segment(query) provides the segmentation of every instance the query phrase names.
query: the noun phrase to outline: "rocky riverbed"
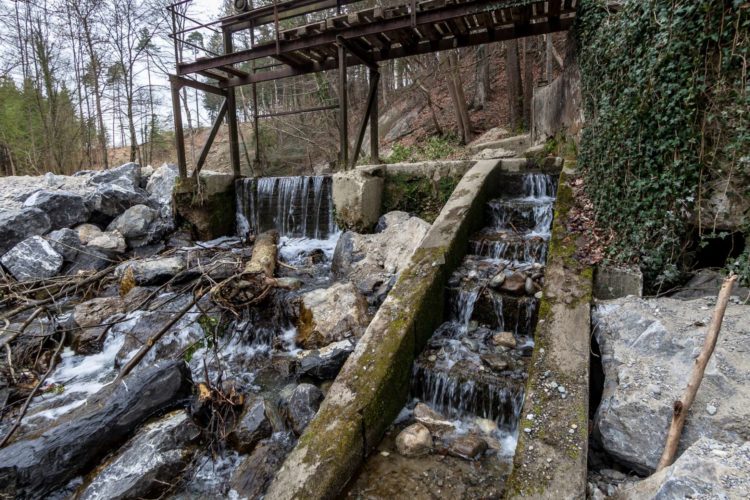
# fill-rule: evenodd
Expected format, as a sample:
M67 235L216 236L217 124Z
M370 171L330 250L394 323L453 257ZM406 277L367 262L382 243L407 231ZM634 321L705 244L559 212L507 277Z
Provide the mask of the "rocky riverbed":
M288 453L315 414L327 390L429 225L402 212L383 216L375 235L341 234L334 226L311 228L312 236L289 234L267 222L272 235L281 230L270 277L247 271L260 238L252 231L248 239L232 236L201 242L175 214L172 199L177 170L168 164L156 169L127 164L115 169L66 177L0 178L0 339L4 353L0 362L0 492L11 497L152 498L164 496L183 498L227 496L252 499L261 496ZM328 213L311 215L309 220L332 221ZM286 201L295 207L294 194Z

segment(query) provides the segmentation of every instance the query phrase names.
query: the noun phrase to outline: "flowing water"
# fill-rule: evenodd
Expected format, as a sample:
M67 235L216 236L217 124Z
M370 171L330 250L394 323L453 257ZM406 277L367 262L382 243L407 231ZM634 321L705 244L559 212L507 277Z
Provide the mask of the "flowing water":
M519 417L524 402L524 387L534 343L533 339L547 247L550 236L556 190L556 178L545 174L530 173L506 183L508 190L486 204L485 227L472 236L468 244L468 254L449 280L446 290L445 322L438 328L414 363L411 382L411 401L402 413L401 422L381 446L382 453L371 457L350 492L350 496L381 498L389 494L388 481L382 482L383 474L393 474L393 479L413 487L409 494L436 496L465 496L501 494L502 478L509 472L517 440ZM449 455L440 467L430 457L406 459L393 450L393 438L405 424L414 421L411 412L417 403L424 403L444 417L454 429L437 438L435 448ZM451 441L468 434L482 437L490 446L474 469L463 469L462 459L452 459ZM491 490L474 489L466 485L477 484L487 475L493 476ZM451 482L440 490L433 481Z

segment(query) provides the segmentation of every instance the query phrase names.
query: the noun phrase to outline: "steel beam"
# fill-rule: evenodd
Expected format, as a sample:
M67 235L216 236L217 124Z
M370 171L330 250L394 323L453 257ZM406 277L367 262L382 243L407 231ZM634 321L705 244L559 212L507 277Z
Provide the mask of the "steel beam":
M372 162L376 164L380 162L379 157L379 127L378 122L379 118L378 107L378 98L380 73L376 70L370 68L370 81L377 80L375 85L373 88L373 102L370 111L370 157Z
M348 163L348 109L347 86L347 74L346 51L344 45L338 45L338 52L339 78L339 120L340 142L340 165L346 170Z
M238 179L241 175L240 162L239 141L236 97L236 89L233 87L227 89L227 95L226 99L227 109L227 119L229 131L229 138L230 160L234 177ZM233 37L232 32L226 31L223 33L224 45L225 54L231 54L233 51Z
M234 53L228 53L222 56L178 65L178 74L182 75L217 67L281 54L328 44L335 42L338 36L345 38L354 38L419 26L419 25L446 21L455 18L505 8L511 3L506 0L488 2L484 0L475 0L470 2L453 5L448 7L421 12L417 12L415 20L408 14L390 19L378 21L365 25L358 25L339 30L329 30L322 33L295 40L279 41L278 48L276 43L269 43Z
M207 139L203 147L196 165L196 167L193 173L193 177L197 178L206 160L211 147L226 115L228 106L226 98L220 109Z
M226 90L206 83L195 80L174 75L169 75L170 82L176 83L179 87L186 86L199 90L221 96L226 96Z
M181 85L174 80L170 82L173 109L175 132L175 142L179 174L180 179L187 179L187 169L184 137L180 96Z
M366 110L361 122L358 135L351 161L351 168L354 168L358 159L368 123L373 115L373 107L377 107L377 92L380 76L379 71L370 69L370 85L367 103Z

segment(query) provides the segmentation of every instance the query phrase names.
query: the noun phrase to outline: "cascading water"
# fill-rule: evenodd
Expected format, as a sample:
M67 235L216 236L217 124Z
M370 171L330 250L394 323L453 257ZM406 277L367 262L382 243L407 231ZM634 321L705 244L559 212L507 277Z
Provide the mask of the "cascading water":
M477 417L492 420L497 424L497 440L514 445L517 426L523 402L523 387L533 343L533 330L535 325L544 263L551 227L556 186L554 177L543 174L525 174L520 182L515 183L518 192L506 194L487 203L487 225L468 242L470 253L449 281L447 291L447 321L435 332L414 366L411 387L412 396L449 418L471 423Z

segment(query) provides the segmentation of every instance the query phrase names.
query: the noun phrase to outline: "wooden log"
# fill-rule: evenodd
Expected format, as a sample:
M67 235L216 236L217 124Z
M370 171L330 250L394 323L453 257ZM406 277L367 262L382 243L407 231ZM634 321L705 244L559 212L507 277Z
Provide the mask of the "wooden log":
M279 233L275 230L270 230L261 234L256 237L251 258L245 268L245 273L249 273L254 274L262 271L266 277L273 277L275 272L278 248Z
M712 319L701 352L695 361L695 365L690 375L689 381L682 398L674 402L672 419L664 450L656 469L657 472L671 465L674 461L682 431L689 411L694 401L697 391L700 386L707 365L714 350L732 289L737 277L733 275L727 278L722 285Z

